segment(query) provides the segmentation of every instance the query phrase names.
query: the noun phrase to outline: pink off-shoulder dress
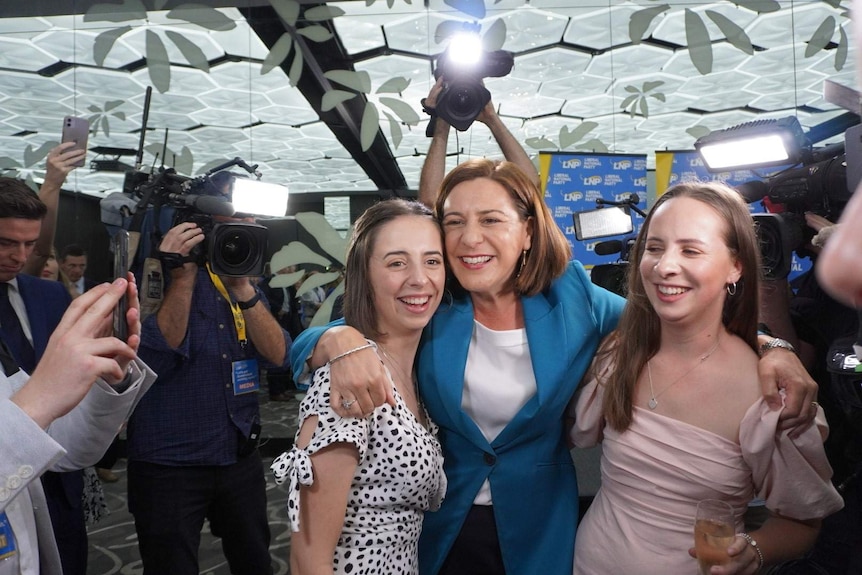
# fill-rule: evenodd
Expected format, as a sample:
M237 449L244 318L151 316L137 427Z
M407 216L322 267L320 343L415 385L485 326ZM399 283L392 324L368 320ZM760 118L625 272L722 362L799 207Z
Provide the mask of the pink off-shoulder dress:
M779 410L772 411L761 398L747 410L740 426L739 444L710 432L635 406L632 425L622 434L605 425L601 412L602 393L594 379L581 388L568 413L576 420L570 433L575 446L588 447L602 441L601 488L577 531L574 565L574 575L640 574L691 575L697 573L697 562L687 554L693 543L693 526L697 501L708 498L721 499L731 504L736 511L737 531L743 530L743 515L748 503L756 497L764 499L769 510L800 520L824 517L842 508L844 502L830 482L832 471L821 444L827 428L821 409L815 424L795 440L778 431Z

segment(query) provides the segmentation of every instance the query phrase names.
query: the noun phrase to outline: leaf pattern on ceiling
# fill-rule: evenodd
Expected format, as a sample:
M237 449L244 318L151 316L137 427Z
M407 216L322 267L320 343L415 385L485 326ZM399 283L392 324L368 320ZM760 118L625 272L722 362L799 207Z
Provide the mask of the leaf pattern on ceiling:
M637 113L645 118L649 118L649 113L648 98L653 98L662 102L666 101L665 93L652 91L665 83L664 81L649 81L643 83L641 88L631 85L625 86L624 90L630 94L623 100L620 106L621 109L626 111L633 118Z
M609 151L609 147L595 137L588 140L582 141L591 131L598 127L598 123L591 121L584 121L573 130L570 130L568 126L563 126L560 130L558 136L558 143L544 136L540 137L528 138L525 142L527 146L537 150L556 150L560 151L570 147L576 144L575 148L580 150L604 153Z

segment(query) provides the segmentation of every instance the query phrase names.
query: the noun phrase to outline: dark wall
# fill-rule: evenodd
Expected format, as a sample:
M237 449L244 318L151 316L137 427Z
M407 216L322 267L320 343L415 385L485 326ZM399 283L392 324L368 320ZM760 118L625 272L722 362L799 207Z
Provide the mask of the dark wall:
M55 239L55 247L58 252L65 246L69 244L78 244L88 253L88 266L84 276L96 281L104 281L110 279L112 271L109 243L110 239L106 229L100 218L99 199L91 196L63 191L60 196L58 215L57 231Z

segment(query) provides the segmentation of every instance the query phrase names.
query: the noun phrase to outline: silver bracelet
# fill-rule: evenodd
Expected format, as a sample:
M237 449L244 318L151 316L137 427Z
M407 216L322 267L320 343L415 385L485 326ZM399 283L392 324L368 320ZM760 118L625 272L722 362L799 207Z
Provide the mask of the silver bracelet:
M744 532L736 533L736 536L741 537L746 540L749 545L754 549L758 557L759 561L758 572L763 568L764 564L764 557L762 552L755 539L749 534Z
M374 346L370 343L365 344L357 347L340 354L329 360L330 365L334 364L335 362L355 353Z

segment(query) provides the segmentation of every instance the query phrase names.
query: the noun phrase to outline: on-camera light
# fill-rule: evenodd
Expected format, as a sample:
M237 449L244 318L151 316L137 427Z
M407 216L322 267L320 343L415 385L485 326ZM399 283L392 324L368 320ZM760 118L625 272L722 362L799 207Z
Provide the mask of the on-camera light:
M233 184L231 202L237 212L252 214L262 216L279 217L286 216L289 192L287 186L242 178L236 178Z
M796 117L788 117L775 120L758 120L711 133L698 139L694 144L709 171L716 172L793 164L799 163L808 142Z
M456 34L451 37L448 48L449 58L450 63L458 67L472 67L477 65L482 60L483 52L482 41L478 34L472 32L464 31Z

